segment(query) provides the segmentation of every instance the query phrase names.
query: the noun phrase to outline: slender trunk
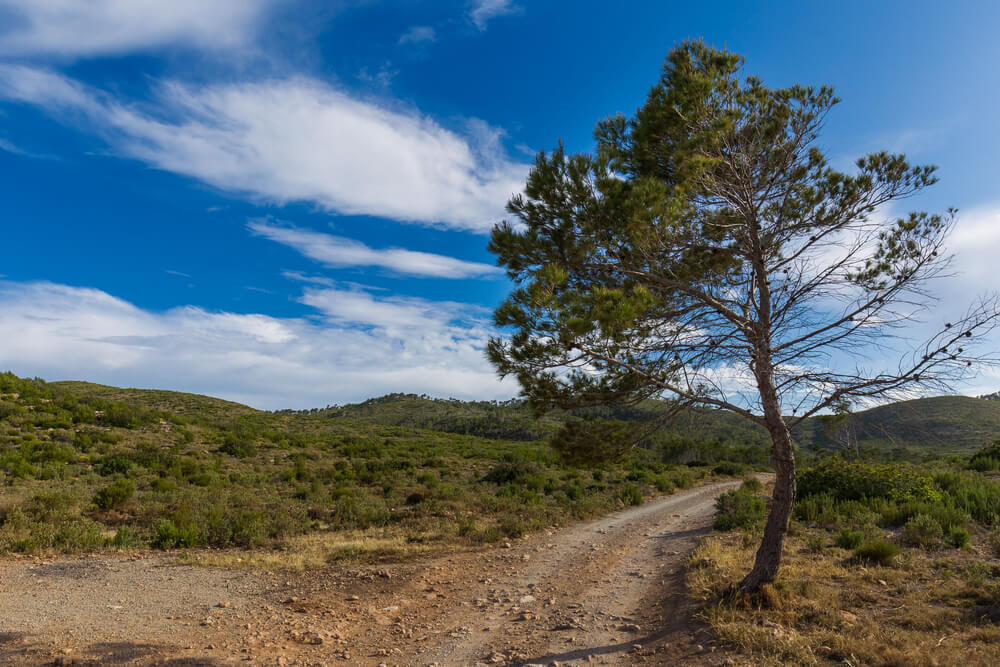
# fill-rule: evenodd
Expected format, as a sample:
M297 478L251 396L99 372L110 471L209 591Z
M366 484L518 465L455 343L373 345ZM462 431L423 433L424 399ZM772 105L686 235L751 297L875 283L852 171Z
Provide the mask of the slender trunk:
M779 568L795 496L796 487L794 455L790 433L780 413L780 408L769 377L761 385L765 417L773 443L772 461L776 476L771 505L762 540L757 552L753 569L738 586L739 591L745 593L755 592L764 584L774 580Z
M759 220L755 215L749 222L748 228L753 260L754 281L757 292L757 320L753 343L754 351L752 367L756 378L765 423L773 442L772 460L776 478L771 505L762 540L756 555L754 567L739 585L738 590L744 593L755 592L764 584L773 581L779 568L795 495L795 470L791 436L782 416L779 397L774 382L774 365L771 349L772 326L771 291L760 232Z

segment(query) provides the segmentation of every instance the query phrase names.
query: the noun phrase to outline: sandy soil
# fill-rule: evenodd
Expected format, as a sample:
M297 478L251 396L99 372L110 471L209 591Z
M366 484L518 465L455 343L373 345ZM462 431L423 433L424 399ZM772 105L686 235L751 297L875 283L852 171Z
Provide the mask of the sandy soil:
M730 662L704 629L692 621L683 583L683 565L698 539L709 529L715 496L738 483L727 481L685 491L598 519L491 549L380 567L335 568L298 574L213 569L176 565L170 555L0 560L0 664L199 665L548 665L593 664L616 665L710 665Z

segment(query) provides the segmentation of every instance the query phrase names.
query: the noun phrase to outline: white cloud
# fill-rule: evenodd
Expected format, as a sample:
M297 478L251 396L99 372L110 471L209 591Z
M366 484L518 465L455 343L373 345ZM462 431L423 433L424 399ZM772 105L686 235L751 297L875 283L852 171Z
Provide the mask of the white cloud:
M403 33L399 39L399 44L418 44L426 42L434 42L436 39L436 32L434 28L430 26L413 26Z
M519 12L521 8L513 3L512 0L475 0L469 10L469 18L480 31L485 31L490 20L499 16L507 15Z
M330 278L323 276L308 275L295 271L285 271L281 274L288 279L311 284L333 287L336 283Z
M959 212L954 230L946 243L946 249L954 254L953 269L956 275L944 281L948 296L953 295L957 297L965 293L964 306L974 296L988 290L997 291L1000 287L998 276L998 252L1000 252L1000 206L988 206Z
M382 298L360 290L308 289L301 300L319 310L317 319L277 318L259 314L217 313L190 306L159 313L147 311L98 290L45 283L4 283L0 285L0 367L19 374L54 379L83 379L116 385L174 389L218 396L262 408L307 407L354 401L391 392L410 392L473 399L508 398L517 391L513 383L499 383L482 350L491 330L482 310L463 304L443 303L398 297Z
M0 54L10 55L91 56L149 50L171 45L183 45L212 50L225 49L243 46L251 40L276 0L115 0L0 0Z
M349 267L372 266L383 268L399 273L425 277L452 278L472 278L498 275L503 272L497 267L482 263L470 262L440 255L397 248L375 249L355 240L293 227L269 224L265 221L255 220L248 223L248 228L255 234L290 247L310 258L331 267Z
M447 129L415 110L401 110L352 97L318 80L303 78L193 87L174 82L159 85L155 110L123 103L58 74L24 66L0 65L0 98L36 105L65 121L89 125L102 134L116 152L164 170L193 177L223 190L278 204L294 201L312 202L331 212L378 216L408 222L485 232L501 218L507 198L522 189L528 166L510 161L499 144L500 132L480 122L471 122L466 136Z

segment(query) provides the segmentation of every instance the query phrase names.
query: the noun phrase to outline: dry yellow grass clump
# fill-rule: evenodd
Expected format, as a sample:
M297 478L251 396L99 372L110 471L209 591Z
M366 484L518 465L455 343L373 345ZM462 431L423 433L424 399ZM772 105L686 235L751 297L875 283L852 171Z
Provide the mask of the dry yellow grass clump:
M1000 665L1000 560L972 551L945 549L935 551L907 550L889 566L860 565L851 559L851 552L834 546L827 531L799 529L786 542L784 565L777 581L754 599L727 599L725 592L749 570L758 537L736 533L708 537L693 555L688 569L691 594L704 604L702 615L721 639L731 642L752 665L813 665L822 664L910 666Z

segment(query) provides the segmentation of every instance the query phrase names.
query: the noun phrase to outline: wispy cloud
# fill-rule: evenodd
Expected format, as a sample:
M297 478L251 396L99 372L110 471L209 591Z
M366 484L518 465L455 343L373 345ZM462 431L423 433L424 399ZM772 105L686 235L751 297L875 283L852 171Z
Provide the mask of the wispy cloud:
M165 273L181 277L189 278L192 277L188 274L180 271L169 269L165 269Z
M5 283L0 286L0 368L53 379L78 378L124 386L141 386L207 393L263 408L304 407L347 402L398 391L464 398L506 398L516 393L516 386L500 384L485 357L483 346L490 331L485 312L467 305L374 295L358 289L307 289L301 301L317 309L317 318L277 318L264 315L213 312L190 306L159 313L145 310L98 290L46 283Z
M331 287L335 286L335 281L325 276L308 275L295 271L285 271L281 273L284 277L294 281Z
M26 150L4 138L0 137L0 151L7 152L16 155L29 158L48 160L59 159L52 155L47 155L33 152Z
M255 234L290 247L310 258L331 267L353 267L372 266L386 269L399 273L423 277L451 278L456 279L494 276L502 273L499 268L491 265L466 261L446 256L397 248L375 249L355 240L285 225L275 225L259 219L248 223L248 228Z
M412 26L401 35L398 41L399 44L418 44L436 41L436 32L434 28L430 26Z
M0 54L15 55L72 57L114 54L135 51L148 51L169 45L180 45L212 50L227 49L246 45L253 37L271 7L278 4L278 0L142 0L0 0L0 15L5 16L0 28Z
M160 84L154 103L144 106L128 104L51 71L16 65L0 65L0 98L36 105L66 122L80 124L100 133L117 153L165 170L195 178L223 190L274 203L309 201L331 212L378 216L406 222L484 232L500 219L509 195L521 190L529 166L509 160L498 139L503 133L480 122L470 122L465 134L446 129L417 111L358 99L315 79L302 78L194 87L174 82Z
M512 14L520 12L522 9L511 0L475 0L470 7L468 14L469 18L476 27L481 31L485 31L490 20L499 16Z

